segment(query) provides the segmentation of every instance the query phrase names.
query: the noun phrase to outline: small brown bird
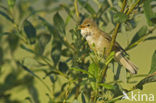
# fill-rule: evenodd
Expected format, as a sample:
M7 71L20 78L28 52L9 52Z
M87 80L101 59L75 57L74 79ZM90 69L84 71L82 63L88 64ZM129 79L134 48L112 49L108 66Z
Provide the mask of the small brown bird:
M99 55L103 55L104 53L104 56L108 56L108 50L109 50L112 38L106 33L99 29L97 25L93 20L89 19L85 19L81 25L80 26L81 31L81 35L86 39L91 49ZM122 48L116 41L113 48L113 51L115 51L115 55L114 57L115 61L116 61L122 65L131 73L136 74L137 72L137 67L127 58L123 55L125 51Z

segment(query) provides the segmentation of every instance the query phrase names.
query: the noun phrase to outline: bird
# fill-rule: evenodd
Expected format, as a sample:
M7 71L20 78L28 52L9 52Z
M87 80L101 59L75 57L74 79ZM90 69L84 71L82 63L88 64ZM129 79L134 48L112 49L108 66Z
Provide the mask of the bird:
M95 53L99 55L103 55L104 53L104 58L106 58L109 54L109 50L111 46L111 40L112 40L111 36L100 29L99 28L96 23L97 22L95 22L91 19L89 18L87 18L83 20L82 24L79 25L80 32L83 38L85 38L89 45L90 49L94 51ZM116 61L121 65L127 69L131 74L137 74L137 71L138 69L135 64L133 64L124 54L126 53L127 54L125 50L121 47L119 43L115 41L115 43L112 49L115 52L114 59Z

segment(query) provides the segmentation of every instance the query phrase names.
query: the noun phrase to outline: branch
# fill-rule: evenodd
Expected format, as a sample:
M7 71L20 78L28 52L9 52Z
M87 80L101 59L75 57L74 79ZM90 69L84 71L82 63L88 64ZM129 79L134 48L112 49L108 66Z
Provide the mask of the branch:
M114 31L114 32L112 36L111 46L110 47L108 52L109 56L111 52L115 43L115 41L117 36L118 30L120 26L120 23L117 23L115 28ZM132 6L128 11L126 14L127 15L129 15L139 3L141 0L136 0L138 1L134 4ZM102 77L104 78L106 74L108 68L107 65L106 65L103 70L102 73ZM127 0L124 0L122 6L121 12L123 13L125 9L127 2ZM106 60L107 62L108 58L107 56Z
M138 1L134 4L132 6L126 14L129 15L139 3L141 0L136 0Z
M109 49L109 53L108 51L109 55L112 50L115 43L116 38L117 36L118 30L120 26L120 23L117 23L115 28L114 33L112 36L111 47ZM127 0L124 0L122 5L121 12L124 12L125 6L126 8Z
M117 36L118 30L120 26L120 23L117 23L115 28L114 33L112 36L111 46L110 47L108 51L108 54L110 55L112 50L115 43L116 38ZM102 72L102 78L101 82L103 82L103 80L106 74L108 68L108 64L110 63L106 64ZM125 6L126 8L127 0L124 0L122 6L121 12L124 12ZM106 62L109 58L109 56L106 58ZM111 61L110 60L110 62L111 62Z

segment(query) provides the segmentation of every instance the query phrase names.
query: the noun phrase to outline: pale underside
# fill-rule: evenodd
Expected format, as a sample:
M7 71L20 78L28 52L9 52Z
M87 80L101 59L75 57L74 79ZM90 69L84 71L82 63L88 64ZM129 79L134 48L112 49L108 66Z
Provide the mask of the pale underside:
M100 30L94 30L87 28L83 28L82 30L81 28L81 33L82 35L87 41L90 47L94 52L100 56L104 56L104 57L108 56L108 51L110 48L111 41L111 37L102 31ZM126 68L132 73L134 74L137 73L137 67L129 60L125 57L124 57L123 53L124 51L116 41L113 48L113 49L116 53L115 54L114 59Z
M107 56L108 50L110 47L110 42L106 37L105 39L104 35L101 35L93 34L96 32L89 30L88 28L85 28L81 30L81 32L82 36L86 39L91 49L99 55L103 55L106 54ZM102 33L100 30L99 32L97 32L95 33Z

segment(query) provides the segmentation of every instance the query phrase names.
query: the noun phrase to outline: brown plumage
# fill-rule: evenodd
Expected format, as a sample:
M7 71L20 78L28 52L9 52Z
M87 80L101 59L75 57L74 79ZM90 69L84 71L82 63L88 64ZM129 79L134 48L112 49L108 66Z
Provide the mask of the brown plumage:
M106 33L99 29L96 23L90 19L85 19L81 25L80 26L82 36L86 39L91 49L95 52L100 55L108 56L108 50L109 50L112 38ZM123 53L125 52L119 44L120 43L115 42L115 44L113 48L113 51L115 51L115 56L114 58L115 60L126 68L127 68L128 71L130 71L130 73L136 74L137 72L137 67L129 60L125 57L124 57Z

